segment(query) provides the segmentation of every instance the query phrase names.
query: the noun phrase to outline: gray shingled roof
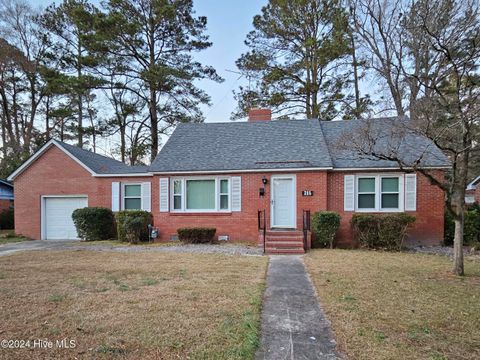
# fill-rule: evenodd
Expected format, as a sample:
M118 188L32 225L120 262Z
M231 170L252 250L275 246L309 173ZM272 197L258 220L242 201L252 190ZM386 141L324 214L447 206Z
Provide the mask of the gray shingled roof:
M409 165L413 166L415 161L421 158L419 165L425 167L441 167L450 166L449 160L433 143L430 139L416 133L409 128L409 118L390 117L362 120L320 122L332 159L335 168L388 168L393 167L398 168L399 164L395 161L379 159L378 157L363 155L358 149L370 151L383 155L391 155L399 157L403 165Z
M280 121L254 122L207 123L180 124L160 152L151 166L149 171L158 172L183 171L198 171L264 169L313 168L331 168L332 164L319 122L315 120L278 120Z
M100 155L92 152L60 141L55 142L94 172L98 174L117 174L144 173L148 172L148 166L129 166L112 158Z
M372 124L373 134L379 135L375 145L378 153L395 146L399 150L405 162L414 161L423 153L421 166L438 167L450 166L446 156L428 139L414 133L402 134L400 141L391 136L391 130L396 121L406 121L400 118L382 118L384 119L326 122L315 120L284 120L261 122L201 123L179 125L158 155L149 170L153 172L197 171L246 170L263 169L316 168L398 168L396 161L380 160L360 154L353 150L346 150L338 145L346 139L352 139L351 144L360 139L359 134L367 122Z
M263 122L241 122L180 124L160 152L151 166L129 166L119 161L59 141L55 142L97 174L131 174L152 172L225 171L234 170L322 168L398 168L397 162L359 154L355 149L363 145L378 153L387 154L391 152L400 153L404 164L413 163L422 154L421 166L434 167L443 167L451 165L446 156L426 137L405 130L405 118L381 118L377 119L328 122L315 120L283 120ZM372 145L364 136L368 128L368 138L376 139Z

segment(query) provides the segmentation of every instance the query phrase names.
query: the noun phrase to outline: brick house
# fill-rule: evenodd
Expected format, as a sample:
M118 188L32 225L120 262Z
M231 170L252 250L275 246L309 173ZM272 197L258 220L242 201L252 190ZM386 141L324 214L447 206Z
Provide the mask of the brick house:
M476 203L480 204L480 175L479 175L467 185L465 199L466 204L472 204Z
M416 216L417 220L409 236L409 241L425 244L439 244L443 241L444 194L421 174L401 171L395 162L360 157L352 151L339 150L335 145L340 137L350 133L352 137L364 120L329 122L314 120L300 120L270 121L271 112L258 109L252 111L249 122L179 124L150 167L131 167L117 161L52 139L9 177L15 184L16 207L15 212L16 232L37 239L75 238L76 234L70 216L73 209L86 206L110 207L114 212L123 209L143 209L152 212L155 226L159 228L159 241L173 240L179 227L203 226L216 227L219 238L256 243L264 241L257 225L265 218L268 245L272 252L303 252L303 224L305 211L333 210L342 216L341 227L337 239L338 246L355 247L349 222L355 212L385 213L405 211ZM421 165L440 176L449 165L448 160L428 139L415 136L415 146L405 147L404 152L411 157L420 151L424 153ZM382 127L392 123L396 118L372 120Z
M0 212L7 210L12 209L14 205L14 195L13 186L10 182L0 179Z

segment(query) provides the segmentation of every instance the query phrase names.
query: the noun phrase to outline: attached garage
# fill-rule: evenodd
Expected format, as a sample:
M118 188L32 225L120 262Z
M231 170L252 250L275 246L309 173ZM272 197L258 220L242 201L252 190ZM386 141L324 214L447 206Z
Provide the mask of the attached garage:
M73 211L79 208L83 208L88 206L88 197L86 196L74 195L76 196L42 196L42 239L48 240L69 239L77 239L78 237L72 218Z

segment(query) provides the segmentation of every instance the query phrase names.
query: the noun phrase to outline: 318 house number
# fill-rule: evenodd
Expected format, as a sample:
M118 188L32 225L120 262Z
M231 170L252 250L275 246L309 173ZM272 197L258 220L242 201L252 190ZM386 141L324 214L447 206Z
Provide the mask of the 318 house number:
M302 196L313 196L313 191L311 190L303 190L302 192Z

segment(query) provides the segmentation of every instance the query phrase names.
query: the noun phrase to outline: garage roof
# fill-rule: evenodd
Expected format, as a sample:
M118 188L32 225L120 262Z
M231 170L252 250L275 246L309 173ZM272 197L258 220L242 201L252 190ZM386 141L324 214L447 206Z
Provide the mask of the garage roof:
M125 176L148 175L148 166L129 166L112 158L100 155L87 150L76 147L54 139L52 139L33 155L6 179L12 181L33 163L37 159L51 147L55 146L61 150L94 176Z

